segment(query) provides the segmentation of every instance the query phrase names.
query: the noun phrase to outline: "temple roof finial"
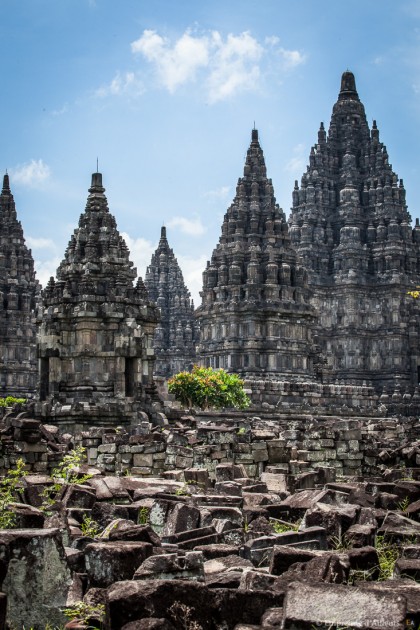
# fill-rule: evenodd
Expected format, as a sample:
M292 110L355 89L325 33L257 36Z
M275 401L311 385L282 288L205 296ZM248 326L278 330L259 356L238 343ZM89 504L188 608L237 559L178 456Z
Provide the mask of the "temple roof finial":
M103 193L105 190L102 184L102 174L97 171L97 172L93 173L92 176L91 182L91 186L89 190L90 193L94 193L92 192L99 193L97 192Z
M350 99L359 100L358 94L356 88L355 78L353 73L348 70L342 74L341 82L341 86L339 96L339 100Z
M254 123L254 127L252 131L252 142L258 142L258 131L255 127L255 121Z
M3 178L3 183L2 194L8 194L10 193L10 189L9 176L6 168L6 172Z

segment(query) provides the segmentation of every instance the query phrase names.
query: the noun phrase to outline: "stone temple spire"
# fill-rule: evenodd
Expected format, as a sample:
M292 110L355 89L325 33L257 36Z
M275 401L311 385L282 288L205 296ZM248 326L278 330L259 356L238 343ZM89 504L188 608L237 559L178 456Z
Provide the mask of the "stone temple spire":
M288 229L284 214L276 202L272 182L267 176L263 152L258 139L258 131L254 128L246 158L243 177L238 180L235 197L223 220L221 237L203 274L202 303L196 313L200 326L200 340L198 352L201 363L234 371L248 378L260 378L287 375L296 378L312 375L312 366L309 358L314 309L309 305L306 274L290 244Z
M3 185L0 197L0 327L0 396L29 397L36 393L37 373L36 346L36 303L40 288L35 276L34 263L31 252L26 246L21 224L17 217L14 199L10 188L9 177L7 173L3 176Z
M181 371L190 369L196 359L195 350L195 345L197 341L197 332L194 317L194 305L190 297L190 293L185 285L182 272L173 251L169 246L166 234L166 227L162 226L159 244L146 271L145 282L150 299L158 305L160 312L160 321L155 331L154 346L156 359L155 374L161 376L168 377Z
M329 364L334 377L352 382L375 381L379 390L388 383L391 388L397 377L408 385L417 384L417 358L407 354L414 343L407 340L408 323L403 321L411 309L405 304L407 289L419 284L420 254L416 233L410 229L411 218L407 210L404 186L390 164L386 146L381 142L376 120L369 129L364 107L358 96L354 75L348 71L342 75L339 95L333 109L327 137L318 131L318 143L312 147L307 170L293 192L293 203L290 225L291 238L308 271L310 282L315 291L313 303L320 311L319 339L324 341L324 351L328 346Z
M129 257L129 251L117 229L115 219L109 211L100 173L93 173L85 211L80 217L79 224L71 238L62 261L57 270L56 279L52 278L43 293L43 312L40 324L38 353L41 361L40 399L50 403L49 416L55 415L54 421L67 424L94 422L115 424L135 422L139 409L144 409L149 391L153 389L152 375L154 359L152 347L153 334L158 320L157 308L148 300L141 278L134 286L136 271Z

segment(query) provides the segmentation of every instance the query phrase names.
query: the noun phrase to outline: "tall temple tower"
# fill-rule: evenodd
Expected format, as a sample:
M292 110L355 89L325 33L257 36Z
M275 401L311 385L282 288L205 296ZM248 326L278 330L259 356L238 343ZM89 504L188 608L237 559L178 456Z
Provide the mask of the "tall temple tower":
M36 302L40 289L38 282L35 277L34 264L31 252L26 246L21 223L17 219L15 204L10 188L8 174L3 177L3 186L0 197L0 222L1 226L0 245L0 396L28 397L35 394L37 381L36 338Z
M310 305L306 270L297 260L296 252L292 249L285 215L276 202L271 179L267 178L264 156L258 138L258 131L253 129L251 144L247 153L243 177L238 180L235 197L224 218L221 237L203 274L202 305L195 311L201 328L198 354L202 363L217 368L224 368L237 373L247 379L285 378L295 380L310 378L314 375L312 329L315 316L314 308Z
M79 226L72 235L63 260L58 268L56 279L51 278L43 293L43 310L40 322L38 349L40 361L40 385L41 413L56 422L69 425L135 423L149 396L153 391L153 337L158 318L157 308L148 299L145 287L141 279L133 286L137 274L129 257L128 249L116 226L116 221L109 211L100 173L94 173L85 211L80 217Z
M420 360L418 307L406 292L420 283L420 226L410 227L411 217L407 210L404 186L392 169L385 146L380 140L376 121L369 130L363 105L359 99L353 74L346 71L342 76L340 93L333 109L328 135L322 122L318 134L318 142L312 147L307 170L293 192L293 207L289 223L292 243L299 253L308 272L313 294L312 302L320 316L318 334L322 349L328 361L331 377L360 385L364 380L373 383L379 392L384 387L393 388L397 383L410 388L418 384Z
M155 374L164 377L169 377L183 370L191 369L196 357L195 346L197 339L196 324L194 318L194 304L191 299L190 294L184 282L183 275L173 251L169 246L166 234L166 228L162 226L159 244L146 271L145 284L151 301L156 303L160 311L160 320L155 331L154 342L154 347L156 359L155 368Z

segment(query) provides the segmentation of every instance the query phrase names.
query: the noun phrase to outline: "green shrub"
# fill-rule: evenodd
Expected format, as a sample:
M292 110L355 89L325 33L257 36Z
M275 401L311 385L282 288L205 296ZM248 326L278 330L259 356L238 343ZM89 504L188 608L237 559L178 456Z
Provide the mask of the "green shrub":
M243 388L243 381L235 374L231 374L222 369L215 370L198 366L194 366L191 372L181 372L169 379L168 385L168 389L182 405L190 407L198 407L202 409L231 407L243 409L250 405L250 401Z
M16 404L23 404L27 401L26 400L25 398L16 398L12 396L8 396L5 398L0 398L0 407L11 407Z

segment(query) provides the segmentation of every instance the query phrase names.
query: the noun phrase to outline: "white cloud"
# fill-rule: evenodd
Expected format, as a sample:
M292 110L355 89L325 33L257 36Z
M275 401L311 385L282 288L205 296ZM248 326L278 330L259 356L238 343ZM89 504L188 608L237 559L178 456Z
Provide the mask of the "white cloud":
M178 228L182 232L191 236L200 236L205 233L206 229L202 223L200 218L192 219L188 219L184 217L175 217L168 222L168 227L173 228Z
M133 54L141 55L151 66L156 75L158 83L172 94L182 85L199 80L204 87L209 102L213 103L230 98L240 92L260 90L262 81L274 62L284 72L292 69L306 60L305 55L297 50L289 50L279 46L279 37L270 35L261 43L247 31L237 35L230 33L225 39L218 31L202 34L193 34L191 30L185 31L183 35L173 42L169 38L161 36L155 30L145 30L140 38L130 44Z
M122 74L118 72L109 84L98 88L95 92L95 96L102 98L106 97L110 95L116 96L129 93L132 94L140 94L144 92L144 85L133 72L127 72Z
M283 68L286 70L290 70L300 65L306 61L306 57L307 56L296 50L287 50L283 48L279 48L278 53L283 63Z
M214 51L212 69L207 81L209 100L213 103L229 97L239 91L255 89L258 84L261 72L258 63L263 55L264 49L247 31L237 36L229 34L225 42L217 31L212 33L212 47Z
M41 238L36 238L29 236L25 239L27 245L32 249L43 249L41 250L49 249L52 251L56 251L56 246L54 242L50 239L39 237Z
M202 274L206 267L207 259L206 255L202 255L196 258L185 256L177 256L178 262L183 274L184 281L191 294L195 307L198 307L201 303L201 299L199 295L200 291L202 291Z
M173 93L177 87L188 81L194 80L198 69L208 64L209 58L209 42L207 37L193 37L187 30L176 42L172 48L168 39L162 37L152 30L145 30L142 36L131 44L132 53L141 53L147 60L155 65L160 80L163 86L167 88L169 92Z
M125 241L129 250L130 254L129 258L134 264L137 269L137 274L144 279L147 266L150 264L152 256L158 246L143 238L133 238L127 233L123 232L121 235Z
M11 179L15 182L30 186L37 186L45 182L50 178L51 172L50 167L44 163L42 159L36 160L32 159L30 162L19 165L11 169L10 170Z
M203 195L204 197L211 198L219 199L223 200L227 198L229 194L230 190L230 186L223 186L218 189L213 190L205 192Z
M36 276L43 288L45 288L51 276L56 277L56 272L59 265L61 261L61 257L56 256L46 260L42 261L35 259L34 264L35 266Z
M286 171L299 177L305 169L307 161L305 153L305 146L302 142L293 148L293 154L291 158L287 162L285 166Z

